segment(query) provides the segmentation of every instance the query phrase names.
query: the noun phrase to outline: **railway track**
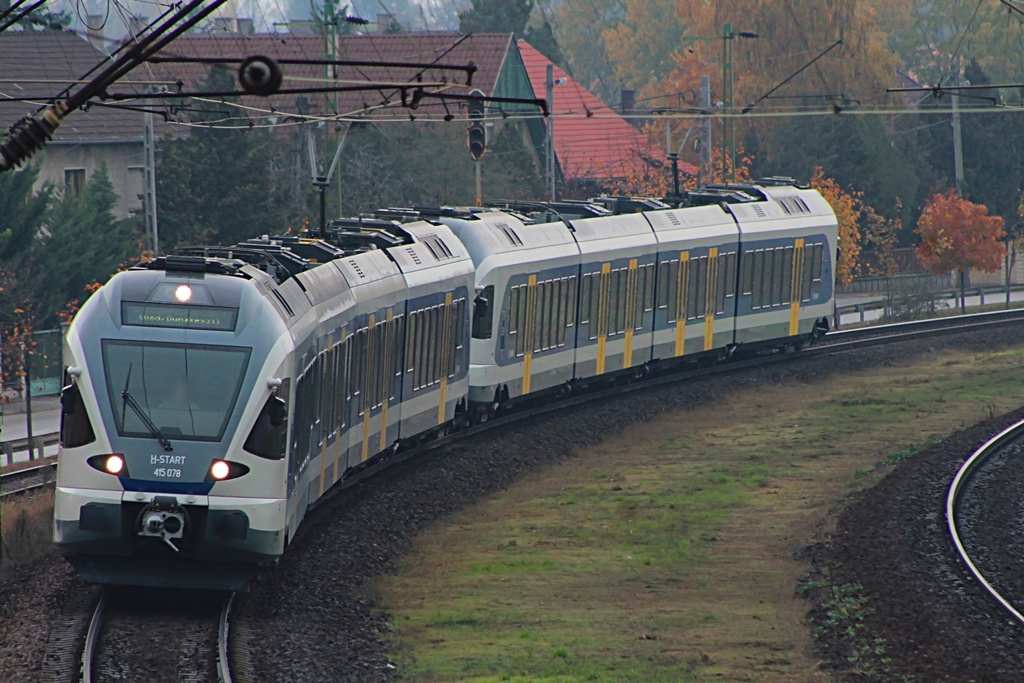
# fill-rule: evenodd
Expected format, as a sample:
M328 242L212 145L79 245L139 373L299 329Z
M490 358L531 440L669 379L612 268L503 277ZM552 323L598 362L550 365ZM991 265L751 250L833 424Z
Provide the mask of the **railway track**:
M1024 626L1024 583L1017 568L1020 560L1019 551L1021 540L1016 532L1016 524L1008 524L1004 516L1008 507L1015 512L1019 512L1018 502L1022 481L1009 469L1018 469L1024 456L1024 419L1007 427L974 451L958 470L948 490L945 511L948 531L957 554L976 583L1017 623ZM1014 554L1013 547L1018 545L1018 553Z
M872 326L832 332L816 345L802 351L801 356L831 353L840 350L849 350L900 341L905 341L1016 324L1024 322L1024 308L1011 310ZM800 356L769 355L693 370L672 372L627 385L618 385L602 391L590 391L575 397L517 412L430 443L425 446L407 451L403 460L423 452L424 448L430 449L449 444L459 438L473 435L552 410L558 410L626 391L634 391L677 381L701 374L721 372L730 373L773 362L791 362ZM46 465L0 475L0 498L41 488L52 484L55 479L55 465ZM369 473L378 471L381 466L370 468L356 476L354 480L364 480ZM387 463L395 462L392 457Z
M135 591L103 592L92 613L82 649L81 664L81 682L88 683L128 680L173 680L185 683L231 683L252 680L246 676L232 677L231 610L235 596L200 594L169 597Z

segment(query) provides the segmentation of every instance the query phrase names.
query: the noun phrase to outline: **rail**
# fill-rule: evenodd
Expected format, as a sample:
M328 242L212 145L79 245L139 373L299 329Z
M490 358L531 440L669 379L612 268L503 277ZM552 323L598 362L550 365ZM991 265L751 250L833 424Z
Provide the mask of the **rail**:
M1008 427L981 446L966 460L957 472L949 488L946 501L946 516L948 529L957 553L975 579L996 602L1019 623L1024 625L1024 616L1005 599L987 580L971 559L961 539L957 526L956 511L960 493L973 472L992 455L1024 434L1024 421L1020 421Z

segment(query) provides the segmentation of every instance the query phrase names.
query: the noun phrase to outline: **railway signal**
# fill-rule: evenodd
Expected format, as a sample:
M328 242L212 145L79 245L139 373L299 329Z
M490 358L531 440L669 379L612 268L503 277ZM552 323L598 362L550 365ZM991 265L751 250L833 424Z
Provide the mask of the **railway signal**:
M486 132L484 124L485 109L486 105L484 92L475 88L469 95L468 104L468 114L470 121L468 132L468 146L471 157L475 161L480 161L486 152Z

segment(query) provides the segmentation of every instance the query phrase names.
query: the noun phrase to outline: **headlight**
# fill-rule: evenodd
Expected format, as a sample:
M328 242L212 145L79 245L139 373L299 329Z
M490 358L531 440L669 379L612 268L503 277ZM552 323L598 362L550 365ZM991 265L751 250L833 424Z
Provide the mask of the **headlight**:
M223 481L240 477L245 475L250 471L249 467L240 463L223 460L214 460L211 464L205 479L206 482L212 482Z
M130 476L123 455L119 454L103 454L90 457L86 463L93 468L103 473L126 478Z

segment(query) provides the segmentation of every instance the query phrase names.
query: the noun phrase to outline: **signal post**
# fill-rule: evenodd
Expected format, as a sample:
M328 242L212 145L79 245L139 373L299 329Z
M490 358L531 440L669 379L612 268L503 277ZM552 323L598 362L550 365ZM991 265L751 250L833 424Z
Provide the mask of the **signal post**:
M469 152L475 166L475 188L476 206L482 206L481 169L481 162L486 150L486 132L484 121L486 107L485 96L481 90L475 89L469 93L468 108L468 115L470 122L467 139Z

